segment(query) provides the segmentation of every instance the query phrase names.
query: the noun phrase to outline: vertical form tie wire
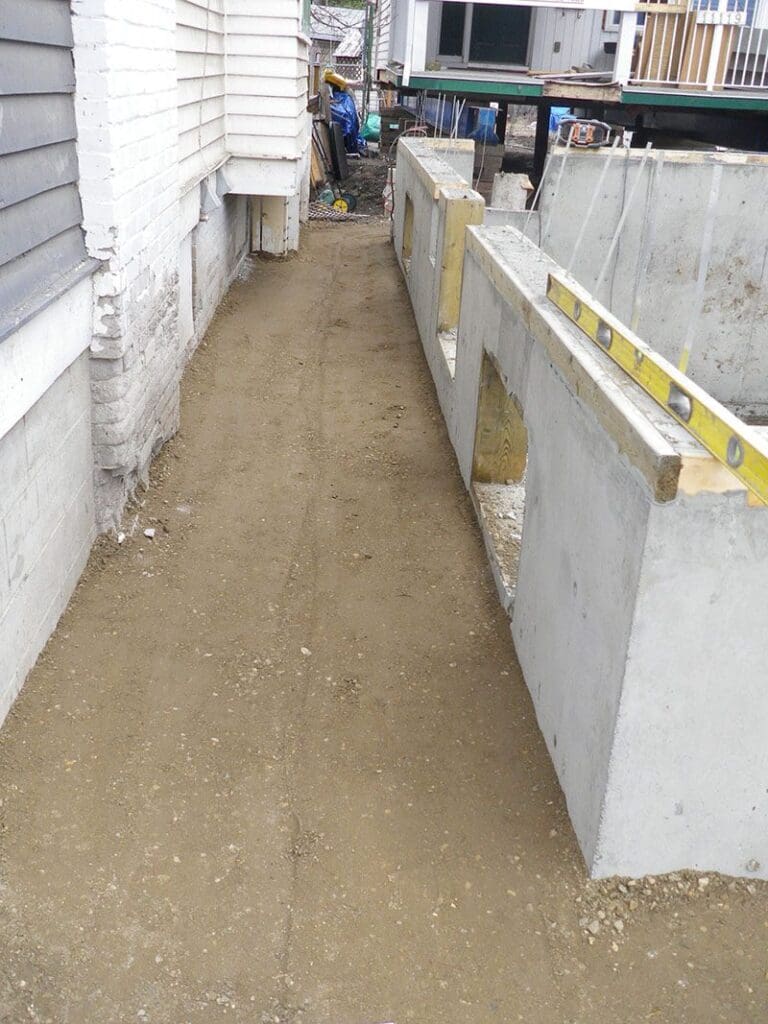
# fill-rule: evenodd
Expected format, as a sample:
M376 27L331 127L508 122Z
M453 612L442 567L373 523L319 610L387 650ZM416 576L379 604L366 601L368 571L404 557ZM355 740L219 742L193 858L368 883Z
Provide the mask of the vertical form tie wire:
M583 219L568 263L566 267L566 273L570 275L584 237L588 225L591 221L597 199L603 188L609 167L617 150L620 139L617 133L606 157L597 183L592 195L587 212Z
M662 173L664 168L664 152L661 150L655 165L655 173L650 177L644 219L644 229L637 261L634 286L632 307L630 315L630 328L633 332L638 333L642 305L642 285L647 279L655 239L656 223L657 219L656 214L657 208L653 202L654 195L659 191Z
M646 146L642 160L640 164L636 178L618 222L611 242L593 291L595 298L599 299L599 293L608 271L609 266L619 240L620 235L630 211L636 194L643 177L643 172L650 155L652 144L650 141ZM631 151L627 148L627 161L629 160Z
M569 128L568 138L556 181L551 203L546 223L542 228L540 238L541 238L540 247L542 247L550 228L556 204L558 199L564 173L573 137L575 125L571 124ZM554 157L554 149L552 154Z
M679 364L680 371L686 374L703 303L712 247L714 223L723 171L723 164L714 164L700 250L695 294L693 307L687 321L685 338Z

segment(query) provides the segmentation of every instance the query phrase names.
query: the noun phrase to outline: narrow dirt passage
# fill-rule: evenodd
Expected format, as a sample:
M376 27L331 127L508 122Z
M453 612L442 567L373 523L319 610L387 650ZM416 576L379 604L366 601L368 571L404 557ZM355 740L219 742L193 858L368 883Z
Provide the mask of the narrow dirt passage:
M633 887L588 883L520 673L467 496L455 467L384 225L313 227L298 258L258 264L232 290L185 378L182 432L158 459L153 486L127 519L137 527L122 545L101 541L80 588L0 736L0 1022L203 1024L220 1021L325 1024L502 1024L765 1022L768 906L763 891L719 879L652 881Z

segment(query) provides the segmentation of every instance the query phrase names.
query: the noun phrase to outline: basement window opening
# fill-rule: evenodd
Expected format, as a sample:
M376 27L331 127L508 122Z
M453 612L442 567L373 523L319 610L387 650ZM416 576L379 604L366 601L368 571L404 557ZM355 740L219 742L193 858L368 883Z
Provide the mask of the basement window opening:
M515 396L509 394L493 359L484 352L480 381L472 474L472 492L491 565L503 605L509 613L512 609L516 589L521 548L525 508L528 437L521 405Z

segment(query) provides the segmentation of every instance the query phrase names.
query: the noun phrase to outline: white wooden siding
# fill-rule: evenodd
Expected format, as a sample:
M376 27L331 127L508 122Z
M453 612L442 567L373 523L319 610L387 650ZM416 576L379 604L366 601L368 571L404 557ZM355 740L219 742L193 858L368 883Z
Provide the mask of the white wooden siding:
M229 152L234 156L297 159L304 155L309 139L306 110L308 86L308 42L301 33L301 4L296 0L226 0L227 24L227 136Z
M528 55L528 64L532 69L550 71L568 71L573 66L589 63L598 70L613 67L613 57L605 54L603 50L603 41L617 39L617 33L607 34L602 31L603 10L573 10L533 7L531 11L531 28ZM430 23L427 54L427 61L435 60L438 56L442 3L431 3L430 8ZM405 0L390 0L403 10L403 20L406 7ZM558 53L553 50L556 41L561 45Z
M586 62L599 69L612 67L613 57L603 53L603 41L617 38L617 34L609 35L602 32L603 11L597 10L573 10L534 8L531 26L531 41L529 49L529 66L536 71L567 71ZM560 52L554 53L555 42L560 42Z
M391 38L391 22L393 7L392 0L379 0L377 16L377 26L375 70L386 69L391 58L390 42Z
M225 23L224 0L176 0L177 35L176 40L179 117L179 179L182 193L194 186L226 159L225 86Z
M389 47L390 59L404 65L406 61L406 49L408 22L409 6L407 0L391 0L390 13L389 40Z

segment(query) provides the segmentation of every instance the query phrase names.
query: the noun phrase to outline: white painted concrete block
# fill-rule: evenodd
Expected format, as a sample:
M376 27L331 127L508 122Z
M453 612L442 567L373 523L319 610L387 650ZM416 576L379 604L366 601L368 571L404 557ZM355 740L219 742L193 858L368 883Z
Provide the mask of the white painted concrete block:
M87 351L63 372L12 431L0 440L0 464L14 465L14 491L6 491L0 519L0 617L0 723L68 601L83 566L95 534L88 361Z
M25 414L90 344L91 332L91 282L87 277L71 289L5 340L0 347L0 439L13 428Z
M28 471L26 443L24 432L24 425L23 420L16 423L0 440L0 480L2 484L0 488L0 518L4 515L13 504L26 483Z

